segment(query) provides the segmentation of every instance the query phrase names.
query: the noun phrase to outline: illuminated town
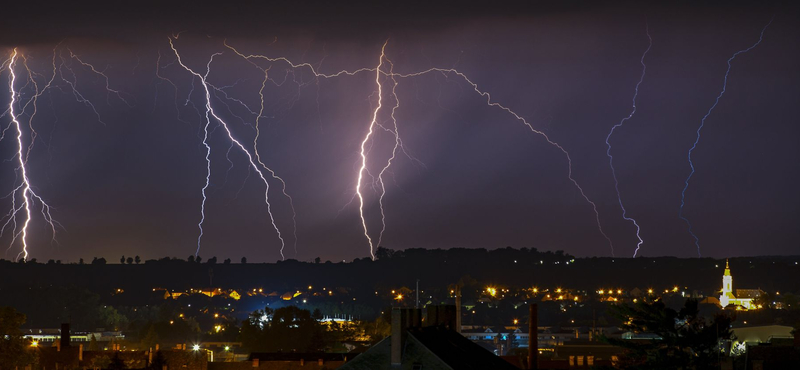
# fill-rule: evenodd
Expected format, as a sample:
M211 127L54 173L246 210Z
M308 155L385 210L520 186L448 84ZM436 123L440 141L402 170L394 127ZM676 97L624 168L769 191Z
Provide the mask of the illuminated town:
M769 370L800 369L800 139L799 6L783 2L606 2L542 0L509 2L175 1L89 2L7 2L0 25L0 359L0 370L423 370L584 369Z

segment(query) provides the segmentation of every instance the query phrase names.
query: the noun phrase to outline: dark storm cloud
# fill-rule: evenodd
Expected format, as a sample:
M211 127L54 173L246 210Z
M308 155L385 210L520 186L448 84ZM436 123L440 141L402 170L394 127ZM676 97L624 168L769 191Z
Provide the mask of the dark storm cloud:
M0 44L25 48L45 73L53 45L60 41L107 72L113 86L132 96L133 108L103 94L101 81L84 72L80 76L88 97L96 101L106 126L61 89L49 94L37 124L50 146L38 145L30 160L36 186L56 208L56 216L65 226L60 246L50 246L45 228L36 229L34 257L72 259L92 256L141 255L147 258L193 254L205 166L200 138L201 118L184 101L192 86L190 75L176 66L166 40L170 34L186 30L176 43L189 66L203 71L211 53L223 51L222 39L247 52L262 52L320 65L325 72L376 65L383 41L397 71L405 73L432 67L457 67L500 102L516 111L572 153L574 176L598 206L603 227L616 244L618 255L629 256L635 245L632 225L622 220L606 158L604 138L611 126L629 113L631 94L640 72L639 58L647 43L643 28L647 18L654 41L635 117L613 136L614 153L624 203L642 226L643 254L693 256L694 243L676 214L687 169L686 154L700 120L719 91L727 57L752 43L777 8L763 4L649 5L622 3L600 6L592 2L515 2L508 5L339 2L250 2L219 5L182 1L145 3L11 4ZM568 180L565 156L504 112L491 108L459 78L430 75L400 81L399 125L408 148L425 166L400 157L388 179L386 247L532 247L563 250L577 255L608 255L611 250L597 230L592 210ZM734 62L727 94L710 118L695 156L698 171L687 194L687 214L694 223L707 256L796 253L800 200L795 190L798 182L798 35L793 9L781 8L762 45ZM270 166L286 179L298 212L298 258L348 259L369 254L355 206L344 207L352 199L359 145L370 118L374 76L362 75L307 84L298 94L292 83L269 88L260 150ZM260 200L264 187L248 172L244 156L233 151L231 172L225 154L229 145L218 128L211 136L213 164L203 255L271 261L278 258L276 237ZM236 84L230 91L249 104L257 104L260 73L228 52L216 58L209 81L220 86ZM284 234L292 234L288 201L272 190L273 209ZM234 111L221 110L243 142L252 142L253 130L235 119ZM285 64L272 67L275 78L312 82L307 70L288 74ZM161 73L176 82L177 90L155 76L157 55L161 54ZM2 166L4 192L10 185L13 169L7 163ZM372 232L378 227L374 199L367 211ZM385 156L388 142L384 136L374 155ZM3 158L11 157L11 141L2 141ZM287 256L295 257L290 237ZM191 100L201 106L199 94Z

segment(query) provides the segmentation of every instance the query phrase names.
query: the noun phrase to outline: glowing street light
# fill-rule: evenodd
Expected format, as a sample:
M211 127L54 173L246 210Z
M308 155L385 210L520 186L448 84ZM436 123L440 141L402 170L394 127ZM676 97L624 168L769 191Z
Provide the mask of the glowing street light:
M194 344L196 345L192 345L194 346L192 347L194 351L198 351L200 350L200 346L198 344Z

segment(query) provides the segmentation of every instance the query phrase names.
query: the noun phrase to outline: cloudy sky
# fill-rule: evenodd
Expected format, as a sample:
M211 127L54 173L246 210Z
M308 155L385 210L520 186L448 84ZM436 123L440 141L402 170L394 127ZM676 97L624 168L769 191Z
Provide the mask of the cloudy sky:
M19 3L5 14L16 14L0 26L3 61L17 49L16 113L33 97L33 82L52 85L40 95L32 122L33 104L19 114L25 146L31 142L30 126L37 134L25 166L34 191L52 207L51 214L60 224L55 243L36 202L27 240L32 258L74 260L99 256L185 257L196 252L203 188L206 182L205 97L202 81L178 64L170 40L187 68L207 76L213 109L251 156L257 116L260 130L258 150L262 162L284 180L297 217L277 180L268 176L270 208L285 243L285 258L336 260L370 256L355 191L362 162L361 147L380 99L372 135L365 143L366 164L361 187L365 224L375 247L381 228L379 173L391 156L395 142L392 106L403 148L383 174L385 227L381 244L387 248L522 247L564 251L580 256L612 256L632 257L638 241L634 224L623 218L606 152L608 131L631 113L635 87L642 74L641 57L652 40L634 114L610 139L622 203L641 228L641 256L698 256L697 248L685 222L678 217L684 183L691 171L687 156L702 120L722 90L729 57L756 44L763 29L763 42L732 60L725 93L706 120L693 159L696 171L686 192L684 215L692 224L703 256L796 254L800 245L798 180L800 96L796 8L733 6L635 8L623 4L591 7L578 2L558 6L540 3L494 9L414 6L242 3L221 8L176 1L162 8L152 2L124 8L99 3L51 8ZM244 151L232 145L223 125L212 117L208 130L211 169L199 255L267 262L280 259L281 244L264 202L265 187ZM16 133L8 112L10 70L1 71L4 139L0 142L0 189L5 196L19 186ZM0 240L9 249L3 258L14 258L22 247L20 239L12 244L13 220ZM257 54L312 65L294 68L284 61L245 60L225 44L246 55ZM567 156L541 134L570 153L573 178L596 209L605 236L599 230L594 209L570 180ZM2 199L3 210L21 205L21 192ZM363 69L367 71L325 78L313 75ZM454 69L463 74L433 72L406 76L433 68ZM26 216L17 216L18 232Z

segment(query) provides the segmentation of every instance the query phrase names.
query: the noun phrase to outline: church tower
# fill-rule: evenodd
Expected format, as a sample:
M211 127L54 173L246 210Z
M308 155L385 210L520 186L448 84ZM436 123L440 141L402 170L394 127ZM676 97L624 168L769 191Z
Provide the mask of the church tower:
M730 300L735 298L733 294L732 285L732 278L727 258L726 261L726 266L724 271L723 280L723 284L720 299L720 304L723 308L727 306L730 302Z

